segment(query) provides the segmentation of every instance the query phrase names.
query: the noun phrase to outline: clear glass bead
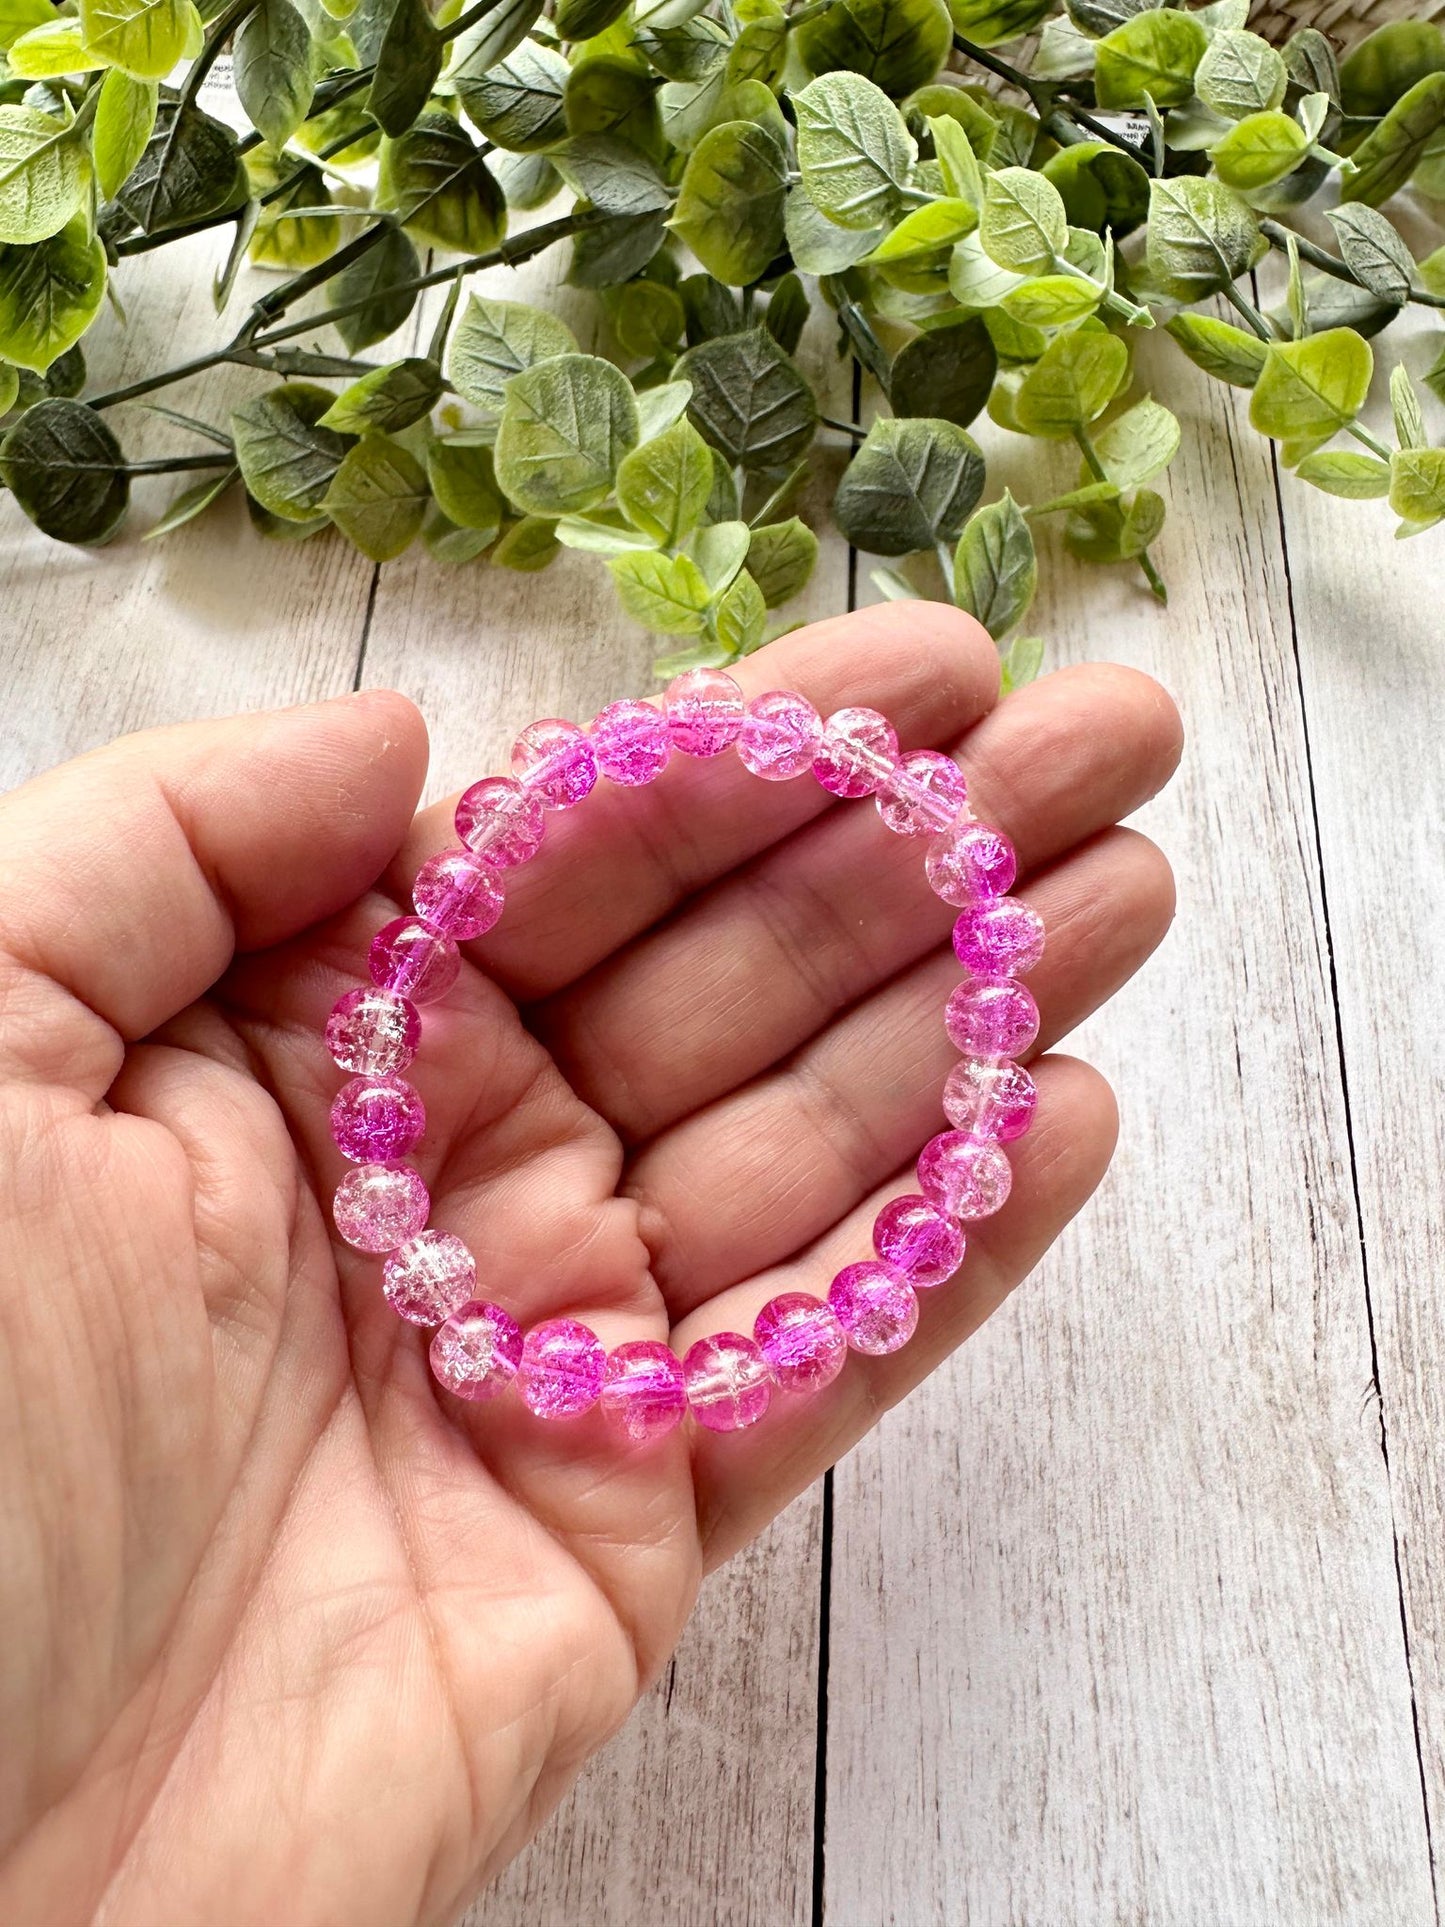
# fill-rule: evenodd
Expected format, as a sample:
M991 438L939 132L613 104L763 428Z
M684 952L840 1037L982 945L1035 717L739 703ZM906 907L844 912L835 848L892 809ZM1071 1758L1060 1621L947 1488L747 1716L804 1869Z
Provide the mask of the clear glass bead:
M955 922L952 939L959 962L979 978L1024 975L1038 964L1044 951L1045 933L1042 917L1029 905L1015 897L1003 896L984 899L965 908Z
M787 780L807 773L812 767L822 738L822 721L816 708L798 693L791 691L770 691L749 702L738 739L738 756L749 772L766 780Z
M547 1419L560 1419L580 1415L597 1402L602 1388L605 1366L605 1350L589 1327L571 1318L556 1318L532 1327L525 1335L517 1384L525 1403L536 1416Z
M673 1431L686 1414L686 1398L681 1363L667 1345L657 1340L633 1340L618 1346L607 1356L600 1399L603 1416L635 1443L644 1443Z
M932 840L924 863L930 886L943 901L961 907L983 898L1003 895L1011 888L1016 876L1016 859L1011 843L997 830L976 821L963 822Z
M490 1400L501 1394L516 1376L524 1346L519 1326L506 1310L484 1301L471 1301L455 1310L436 1331L430 1345L430 1367L437 1381L454 1395L473 1402Z
M682 1360L687 1401L696 1421L707 1430L722 1432L740 1430L759 1422L771 1403L773 1384L771 1373L756 1341L741 1334L726 1331L697 1341Z
M953 1276L962 1262L966 1247L965 1233L919 1194L908 1194L890 1201L880 1211L874 1223L873 1242L880 1259L917 1288L937 1286Z
M969 979L955 987L945 1007L945 1026L952 1042L962 1052L975 1056L1014 1057L1028 1050L1038 1036L1039 1011L1029 990L1012 978L984 980Z
M421 1019L413 1002L389 990L364 986L345 993L333 1007L325 1027L325 1043L330 1054L341 1070L372 1075L384 1075L403 1070L414 1059L421 1039Z
M546 809L564 809L576 806L592 791L598 778L598 764L593 746L585 732L573 723L555 719L543 719L525 728L510 753L513 775Z
M884 825L897 834L912 836L938 834L951 827L967 807L967 786L963 771L951 758L928 749L906 753L876 795L876 807Z
M698 668L683 672L668 685L664 699L669 736L674 748L691 757L706 758L720 754L737 740L744 720L745 700L737 681L716 668Z
M890 723L878 712L866 707L847 707L831 714L825 724L812 771L820 784L831 793L844 798L855 798L876 793L894 772L899 760L897 735Z
M872 1260L850 1265L838 1273L830 1287L828 1300L853 1350L869 1355L884 1355L901 1348L912 1335L918 1320L918 1300L910 1283L889 1266Z
M458 942L471 940L488 932L501 917L505 899L501 876L486 861L464 848L440 852L421 865L413 886L413 899L416 909L426 920Z
M951 1071L943 1091L943 1109L953 1127L973 1137L1007 1143L1022 1137L1031 1126L1038 1095L1031 1074L1018 1063L966 1057Z
M789 1393L808 1394L821 1390L835 1379L846 1361L847 1340L832 1307L807 1293L784 1293L770 1300L758 1313L754 1326L754 1337L779 1389Z
M383 1292L393 1309L406 1321L426 1326L438 1325L473 1299L478 1273L472 1253L459 1237L439 1230L423 1230L391 1252L383 1267Z
M355 1167L345 1174L334 1195L333 1220L340 1237L358 1249L371 1254L390 1252L424 1227L431 1206L427 1188L419 1174L408 1166L391 1163L373 1163Z
M521 865L535 856L543 841L546 815L541 800L512 777L487 777L469 787L458 801L454 820L460 842L501 870Z
M951 1219L972 1220L990 1216L1004 1205L1011 1189L1012 1171L1007 1156L996 1143L980 1141L958 1130L933 1137L920 1155L917 1170L921 1192Z

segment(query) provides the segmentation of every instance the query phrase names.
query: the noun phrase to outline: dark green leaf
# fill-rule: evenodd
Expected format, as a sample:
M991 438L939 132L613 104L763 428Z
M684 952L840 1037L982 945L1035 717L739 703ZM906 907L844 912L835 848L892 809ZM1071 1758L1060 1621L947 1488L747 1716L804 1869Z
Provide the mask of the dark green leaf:
M747 469L780 468L797 459L811 445L817 422L817 407L811 388L790 359L763 327L704 342L686 351L674 372L694 385L688 413L699 432L733 464Z
M1350 116L1369 119L1382 116L1427 75L1445 71L1445 35L1433 21L1401 19L1386 22L1355 47L1339 68L1339 96L1345 112Z
M762 323L784 352L790 355L795 352L810 312L808 297L797 274L790 272L779 281L771 293Z
M423 540L430 555L445 566L458 566L477 560L495 538L496 530L463 528L454 524L438 509L434 507L428 511L423 523Z
M442 392L440 372L432 362L418 358L408 358L365 374L340 394L321 419L321 425L343 433L360 435L372 430L384 433L400 431L429 414Z
M674 289L642 278L625 284L616 291L611 317L618 344L627 355L652 362L676 352L685 327L685 313L681 297Z
M584 41L599 35L626 11L628 0L557 0L554 16L557 33L563 40Z
M556 521L542 517L526 516L505 530L491 557L492 562L519 572L532 573L545 569L559 552L560 546L555 531Z
M505 403L507 382L514 374L555 356L578 353L578 345L572 331L557 316L521 303L470 296L452 338L447 373L461 395L481 411L488 421L499 420Z
M368 110L388 136L399 137L411 127L426 106L443 64L443 44L424 0L395 0L376 64L376 70L367 97ZM264 0L267 5L275 5L277 0Z
M1301 96L1323 92L1337 107L1341 99L1341 78L1332 46L1322 33L1313 28L1302 28L1292 35L1282 48L1291 90Z
M834 503L834 517L842 533L855 546L880 555L902 555L956 539L985 482L984 456L971 436L951 421L922 419L902 420L885 418L874 423L840 483Z
M1121 238L1134 230L1147 218L1149 202L1149 176L1139 161L1102 141L1086 141L1062 148L1045 163L1042 172L1061 193L1069 224Z
M1435 72L1421 79L1391 108L1383 120L1364 139L1352 155L1355 171L1341 178L1341 200L1378 205L1407 183L1445 119L1445 72Z
M224 207L236 193L238 177L237 138L229 128L195 108L162 101L158 111L155 128L139 160L116 199L146 234L193 222Z
M973 615L997 641L1022 619L1033 599L1037 580L1037 563L1030 527L1007 490L999 501L977 511L968 522L958 542L954 563L956 605Z
M543 153L510 153L503 150L494 154L490 167L510 209L521 212L539 209L554 199L563 185L559 174Z
M934 79L950 51L952 24L944 0L836 0L823 12L805 21L795 32L796 46L806 68L815 75L841 70L862 74L895 99Z
M495 247L506 227L506 204L478 149L460 126L444 113L427 112L405 135L383 143L376 195L376 207L394 212L402 225L432 245L461 253L480 253Z
M538 363L510 379L494 452L497 478L511 502L527 512L552 517L586 510L606 498L623 455L637 443L639 431L636 401L626 377L610 362L582 354L564 354Z
M448 78L460 91L467 81L481 78L501 63L525 41L532 26L542 11L543 0L501 0L501 4L480 19L455 42Z
M48 397L27 410L0 442L0 475L29 519L49 537L70 543L95 544L107 540L119 526L128 505L129 484L121 448L105 422L94 410L75 400Z
M314 90L311 68L311 35L304 19L289 0L262 0L247 17L236 36L233 69L237 93L251 123L275 149L281 149L308 115ZM420 0L401 0L402 4L420 5ZM372 90L374 111L375 84Z
M348 349L354 354L390 336L405 324L417 299L416 291L404 285L420 274L420 263L413 241L398 229L389 228L376 245L327 283L325 293L328 307L364 299L365 305L335 323Z
M102 304L106 283L106 259L103 244L91 234L85 216L78 216L59 233L31 246L0 245L0 358L41 375L80 339Z
M157 522L145 532L144 541L158 539L197 518L223 496L240 478L239 466L220 468L214 476L208 477L183 490Z
M704 15L670 28L641 27L634 36L634 43L658 72L670 81L696 83L725 68L732 42L723 24Z
M1167 323L1167 329L1195 364L1215 378L1237 387L1252 389L1265 362L1266 344L1254 335L1214 317L1179 313Z
M401 554L420 531L429 497L426 473L407 449L387 436L370 432L347 451L320 505L350 541L373 561L384 562Z
M489 542L495 535L503 517L503 504L495 479L490 448L472 436L434 438L427 450L428 479L438 506L452 524L476 532L485 532Z
M775 608L788 601L805 587L812 574L818 554L818 540L812 531L796 516L782 523L766 524L752 529L746 560L747 571L757 584L767 608Z
M730 285L743 286L758 280L783 247L787 168L785 155L770 132L745 122L727 122L711 130L694 149L684 172L671 225L709 274Z
M1409 299L1414 277L1414 259L1407 245L1389 220L1375 209L1357 201L1326 212L1334 228L1345 264L1368 291L1397 306Z
M727 58L726 78L730 85L754 79L772 88L780 78L786 62L789 40L789 24L783 13L779 11L758 16L743 24Z
M963 316L927 330L906 344L894 359L889 385L889 398L896 415L941 418L965 427L976 418L986 403L997 369L997 352L986 325L977 316Z
M655 213L670 206L673 195L653 162L629 143L615 135L591 134L571 137L552 150L550 158L574 192L603 213L628 216Z
M574 240L568 279L575 287L602 288L620 285L646 269L662 245L666 235L666 215L662 211L631 216L613 216L579 233Z
M976 44L988 47L1004 43L1032 31L1052 8L1053 0L951 0L950 13L955 28Z
M455 88L465 111L485 137L508 150L531 152L551 147L567 134L563 95L570 70L561 53L539 42L527 40L491 70L472 79L458 74Z
M77 345L67 350L54 360L44 375L45 388L50 395L69 398L80 395L86 383L86 364L83 350Z
M303 522L314 518L347 451L347 440L319 423L333 400L329 392L307 382L282 384L249 401L232 413L232 429L237 459L249 493L272 514L284 520Z

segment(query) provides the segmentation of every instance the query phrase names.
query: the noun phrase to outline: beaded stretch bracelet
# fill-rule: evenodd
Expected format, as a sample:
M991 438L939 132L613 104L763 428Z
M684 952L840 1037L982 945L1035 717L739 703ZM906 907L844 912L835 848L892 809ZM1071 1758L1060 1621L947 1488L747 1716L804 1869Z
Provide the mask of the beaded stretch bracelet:
M514 1382L528 1408L542 1420L572 1417L594 1406L635 1442L669 1433L688 1412L709 1431L737 1431L761 1420L775 1393L816 1393L841 1372L848 1349L879 1356L905 1345L918 1323L917 1289L941 1284L957 1270L965 1250L964 1224L997 1212L1009 1194L1012 1167L1000 1146L1026 1133L1036 1104L1034 1081L1016 1059L1036 1039L1038 1008L1018 979L1043 953L1043 923L1030 907L1008 896L1017 868L1009 841L971 816L963 773L949 757L926 749L900 754L894 729L878 711L852 706L824 720L802 695L776 690L747 703L737 683L717 669L694 669L673 680L662 703L614 702L585 729L554 719L531 724L512 748L512 777L485 777L462 794L454 817L462 846L429 858L414 880L414 914L388 922L369 947L370 986L347 991L333 1007L324 1032L332 1059L351 1076L331 1106L331 1136L353 1166L336 1189L333 1222L344 1240L384 1259L383 1293L401 1318L431 1328L430 1369L443 1388L468 1401L491 1400ZM770 781L811 774L837 798L875 797L881 821L896 834L929 837L925 869L934 893L959 910L952 945L967 974L946 1002L945 1028L963 1055L944 1085L943 1108L951 1127L927 1143L917 1163L919 1192L886 1203L873 1225L874 1258L845 1266L823 1300L795 1291L774 1298L759 1311L751 1336L727 1331L695 1342L682 1361L660 1340L631 1340L608 1353L586 1324L562 1316L523 1330L504 1308L478 1298L475 1257L454 1233L425 1228L431 1205L426 1183L406 1160L427 1124L421 1095L401 1075L419 1049L422 1005L446 996L461 968L457 945L491 930L504 909L503 873L537 855L548 812L578 805L602 777L627 788L653 781L674 752L701 759L733 748L748 771Z

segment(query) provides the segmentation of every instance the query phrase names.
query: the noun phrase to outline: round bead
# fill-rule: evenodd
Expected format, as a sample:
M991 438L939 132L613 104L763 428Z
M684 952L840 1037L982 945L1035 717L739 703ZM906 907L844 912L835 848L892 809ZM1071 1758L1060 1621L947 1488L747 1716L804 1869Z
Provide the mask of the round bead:
M473 1300L456 1309L434 1333L429 1353L432 1372L445 1389L464 1399L475 1402L493 1399L503 1392L517 1373L523 1349L521 1329L506 1311L496 1305Z
M332 1209L335 1226L341 1237L356 1248L374 1255L392 1251L425 1226L430 1207L429 1191L417 1172L407 1166L388 1163L370 1163L348 1171L337 1188Z
M595 751L585 732L570 722L547 718L529 725L516 740L511 753L512 773L546 809L568 809L583 801L597 783L598 769Z
M917 1171L920 1188L928 1200L953 1219L971 1220L988 1216L1000 1209L1009 1195L1013 1175L1007 1156L996 1143L980 1141L956 1130L937 1135L926 1145L918 1161Z
M822 1389L835 1379L846 1361L847 1341L837 1317L829 1305L806 1293L785 1293L769 1301L758 1314L754 1327L755 1340L779 1388L786 1392L808 1394Z
M835 1313L853 1350L870 1355L883 1355L900 1349L914 1333L918 1317L918 1300L910 1283L885 1264L866 1261L848 1266L837 1274L830 1287L828 1302Z
M583 1413L599 1400L605 1368L605 1349L590 1328L574 1319L558 1318L542 1322L525 1334L517 1383L524 1401L532 1412L543 1419L563 1419Z
M487 777L469 787L458 801L454 820L459 840L495 867L505 869L527 862L538 852L544 837L545 814L541 800L511 777Z
M665 695L666 716L671 745L685 755L702 758L718 755L738 740L746 708L741 688L732 678L716 668L697 668L678 675L668 686Z
M384 925L372 940L369 952L369 967L374 984L405 996L418 1005L444 997L457 979L461 961L455 944L446 934L419 917L400 917Z
M811 769L822 739L822 721L815 707L795 691L770 691L749 702L738 738L738 757L751 773L767 780L784 780L800 776Z
M932 750L918 750L905 754L876 796L876 806L884 825L897 834L914 836L940 833L950 828L964 811L967 801L967 786L963 771L951 758Z
M639 786L654 780L666 765L670 751L668 719L655 705L641 701L623 700L605 707L592 722L589 732L602 776L625 788Z
M644 1443L672 1431L685 1416L686 1404L682 1365L668 1346L658 1340L635 1340L616 1347L607 1358L600 1400L603 1416L635 1443Z
M955 923L952 940L955 953L963 967L982 977L1014 976L1027 973L1039 962L1044 950L1045 934L1043 921L1035 909L1017 898L1008 896L985 899L964 909Z
M694 1342L683 1360L684 1383L689 1406L697 1422L709 1431L726 1432L743 1429L756 1423L765 1415L771 1400L773 1383L768 1366L755 1340L738 1333L724 1332Z
M466 941L484 935L500 918L504 904L504 891L500 875L485 861L464 848L439 852L420 867L413 888L413 902L423 917L456 941Z
M1011 888L1016 876L1016 858L1011 844L1000 832L985 824L969 820L933 840L924 861L928 882L936 894L946 902L958 906L969 905L981 898L1003 895Z
M834 712L825 723L819 748L813 764L813 773L822 787L842 798L855 798L876 793L898 766L898 738L887 718L867 707L850 707Z
M334 1005L325 1026L325 1042L329 1053L342 1070L382 1076L404 1069L416 1055L421 1033L420 1014L408 999L388 990L368 986L347 992Z
M1027 1050L1038 1037L1039 1012L1030 991L1013 979L982 980L969 980L957 985L947 1001L944 1022L950 1039L961 1052L983 1056L1013 1057Z
M461 1239L450 1233L424 1229L388 1255L383 1268L383 1292L393 1309L406 1321L426 1326L438 1325L472 1300L478 1278L474 1257Z
M943 1109L953 1127L975 1138L1011 1142L1021 1137L1029 1130L1038 1098L1034 1081L1027 1070L1012 1061L998 1063L966 1057L951 1071L943 1091Z
M404 1157L422 1139L426 1126L426 1112L422 1098L413 1086L399 1076L384 1077L356 1076L343 1085L332 1102L329 1121L332 1138L345 1157L359 1163L385 1163Z
M873 1242L880 1259L915 1287L931 1287L943 1283L956 1272L963 1259L966 1243L964 1232L919 1194L908 1194L889 1201L878 1214L873 1228Z

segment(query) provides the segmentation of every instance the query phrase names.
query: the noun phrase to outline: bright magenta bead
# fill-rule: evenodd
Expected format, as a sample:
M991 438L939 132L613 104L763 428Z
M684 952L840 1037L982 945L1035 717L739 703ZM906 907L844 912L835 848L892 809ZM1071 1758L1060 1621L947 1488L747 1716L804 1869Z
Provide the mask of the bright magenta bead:
M847 1342L838 1318L829 1305L806 1293L784 1293L767 1302L757 1315L754 1327L755 1340L779 1388L786 1392L808 1394L822 1389L836 1378L846 1360Z
M724 1332L694 1342L682 1362L687 1400L696 1421L709 1431L726 1432L743 1429L757 1423L765 1414L771 1401L773 1382L769 1368L756 1342L740 1333Z
M1034 1081L1027 1070L1012 1061L997 1063L985 1059L965 1058L951 1071L943 1091L943 1109L953 1127L976 1138L1008 1143L1021 1137L1029 1130L1038 1098Z
M893 773L899 762L897 735L890 723L878 712L866 707L849 707L834 712L826 721L812 771L820 784L831 793L844 798L855 798L876 793Z
M413 902L421 915L456 941L467 941L489 932L501 916L505 899L501 875L485 861L464 848L439 852L420 867L413 888Z
M511 777L487 777L469 787L458 800L454 821L460 841L495 867L505 869L525 863L536 854L544 838L545 814L541 800Z
M981 898L1003 895L1011 888L1016 876L1016 859L1012 846L1002 834L990 826L969 820L940 835L931 843L924 863L928 880L935 893L946 902L958 906L970 904Z
M335 1193L332 1218L341 1237L356 1248L374 1255L391 1251L424 1228L431 1204L427 1188L418 1173L406 1165L374 1163L356 1167L346 1173Z
M432 1372L445 1389L464 1399L477 1402L496 1398L515 1377L521 1360L523 1344L520 1328L508 1313L497 1305L473 1300L459 1307L438 1329L432 1338L429 1355Z
M751 773L767 780L784 780L799 776L811 769L822 738L822 722L817 709L802 696L793 691L770 691L749 702L738 738L738 758Z
M874 1247L883 1262L907 1278L913 1287L932 1287L947 1281L957 1270L966 1251L965 1233L919 1194L907 1194L889 1201L879 1212L873 1230Z
M356 1073L384 1075L403 1070L416 1055L421 1035L420 1015L413 1003L392 991L366 986L345 993L333 1007L325 1027L325 1044L338 1067Z
M666 765L671 750L667 717L654 705L643 701L622 700L605 707L588 729L602 776L623 787L641 786L655 779Z
M967 807L967 783L963 772L951 758L928 749L906 753L876 795L876 806L884 825L897 834L915 836L939 833L951 827Z
M556 719L543 719L528 726L517 739L511 753L512 774L548 809L567 809L583 801L595 786L599 774L595 751L585 732L572 723Z
M406 1156L422 1138L426 1127L426 1110L421 1096L409 1082L395 1075L387 1077L355 1076L338 1090L331 1107L329 1120L332 1139L347 1158L359 1163L386 1163Z
M388 1255L383 1268L383 1292L393 1309L408 1322L429 1326L438 1325L472 1300L478 1275L473 1255L461 1239L450 1233L434 1230L422 1230Z
M961 1052L982 1056L1013 1057L1029 1049L1038 1035L1039 1013L1033 997L1024 986L1011 978L988 980L969 979L955 987L948 1000L944 1020L949 1037Z
M959 963L979 977L1013 976L1028 973L1039 961L1044 951L1045 933L1042 917L1029 905L1015 897L1005 896L982 900L964 909L955 923L952 940Z
M1008 1158L995 1142L979 1141L957 1130L936 1135L923 1149L917 1167L920 1189L929 1200L951 1218L969 1220L990 1216L1002 1207L1011 1190L1012 1172Z
M744 719L745 703L741 687L729 676L716 668L698 668L681 673L668 686L665 695L666 718L671 744L684 755L703 758L719 755L738 739Z
M400 917L384 925L372 940L369 951L369 966L374 984L403 995L418 1005L432 1002L446 995L455 983L460 969L459 953L452 939L420 917Z
M912 1335L918 1320L918 1300L910 1283L887 1265L872 1260L849 1265L837 1274L830 1287L828 1301L845 1332L848 1346L867 1355L884 1355L900 1349Z
M532 1327L525 1335L517 1383L524 1401L537 1417L559 1420L583 1413L599 1400L605 1369L605 1350L591 1329L575 1319L556 1318Z
M660 1341L643 1339L622 1343L607 1356L600 1399L603 1416L635 1443L644 1443L674 1430L685 1415L686 1405L682 1365L670 1348Z

